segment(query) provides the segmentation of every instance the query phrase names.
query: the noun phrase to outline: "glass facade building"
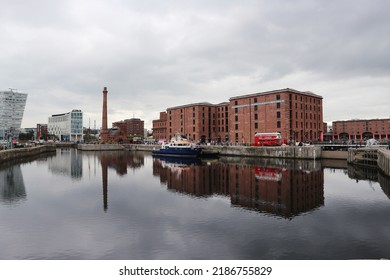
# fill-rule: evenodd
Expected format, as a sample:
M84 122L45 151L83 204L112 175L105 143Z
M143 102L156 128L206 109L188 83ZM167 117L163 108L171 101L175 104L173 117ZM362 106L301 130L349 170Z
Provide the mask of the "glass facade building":
M81 110L73 110L68 113L52 115L48 121L48 133L56 136L61 141L82 141L83 137L83 114Z
M9 140L15 137L19 130L21 126L22 121L25 107L27 98L27 93L22 93L16 92L12 90L7 91L0 91L0 140L2 141Z

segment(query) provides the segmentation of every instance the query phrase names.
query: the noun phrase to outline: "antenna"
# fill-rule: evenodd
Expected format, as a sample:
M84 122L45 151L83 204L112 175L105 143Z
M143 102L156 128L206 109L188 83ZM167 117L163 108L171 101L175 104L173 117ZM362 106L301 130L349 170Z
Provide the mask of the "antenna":
M9 89L11 92L16 91L18 90L14 88L9 88Z

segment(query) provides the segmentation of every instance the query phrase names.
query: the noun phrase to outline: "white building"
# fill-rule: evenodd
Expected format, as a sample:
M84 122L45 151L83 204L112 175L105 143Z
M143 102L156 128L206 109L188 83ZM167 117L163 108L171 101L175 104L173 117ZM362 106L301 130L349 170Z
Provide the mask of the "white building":
M15 136L15 131L18 131L20 129L23 117L26 102L27 98L27 93L22 93L16 92L12 89L8 91L0 91L0 140L9 140L10 137Z
M68 113L52 115L48 120L48 134L52 134L57 136L60 141L83 141L83 114L81 110L73 110Z

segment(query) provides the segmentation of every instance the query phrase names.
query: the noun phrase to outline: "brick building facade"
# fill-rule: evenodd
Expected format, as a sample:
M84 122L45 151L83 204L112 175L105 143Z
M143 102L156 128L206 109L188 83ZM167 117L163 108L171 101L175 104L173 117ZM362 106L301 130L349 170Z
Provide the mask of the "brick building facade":
M122 138L123 142L128 143L130 138L133 136L138 136L143 137L144 135L144 121L138 118L133 118L129 119L126 119L122 121L118 121L113 123L112 125L113 129L118 128L120 131L120 138ZM114 139L113 140L114 142L118 142Z
M207 142L214 141L220 141L224 137L228 130L228 103L226 102L215 105L210 103L195 103L182 106L172 107L167 109L167 130L166 128L167 138L171 138L174 134L178 132L182 135L184 135L189 139L193 141Z
M44 140L46 138L47 141L48 132L48 128L47 124L37 124L36 135L36 139L38 140L42 140L40 139Z
M287 88L279 90L258 93L230 98L230 106L231 110L230 117L230 127L229 134L231 141L248 143L251 144L253 140L253 135L257 132L280 132L283 139L295 141L315 141L322 140L323 134L323 120L322 97L310 92L303 92Z
M167 113L165 112L160 112L160 116L159 119L155 120L152 121L153 131L153 138L157 140L164 139L166 139L167 135Z
M332 122L332 136L334 141L353 141L358 142L363 141L374 138L382 142L387 142L390 138L390 119L368 119L364 120L356 120L336 121Z
M227 102L218 104L204 103L196 103L180 106L167 108L166 134L157 126L163 122L160 115L160 120L153 121L153 131L158 130L159 134L154 134L154 139L169 138L178 132L190 139L196 141L214 142L227 141L239 143L252 144L254 133L259 132L281 132L283 139L295 141L313 141L322 140L323 134L323 120L322 97L310 92L303 92L287 88L287 89L278 90L233 97Z

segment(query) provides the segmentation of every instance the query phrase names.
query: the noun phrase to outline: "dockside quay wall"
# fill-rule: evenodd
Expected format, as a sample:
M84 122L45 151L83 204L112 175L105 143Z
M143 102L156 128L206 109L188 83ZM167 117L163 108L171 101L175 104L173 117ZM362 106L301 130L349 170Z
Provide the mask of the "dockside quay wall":
M378 150L378 167L385 175L390 176L390 150L383 149L379 149L381 150Z
M19 148L4 150L0 151L0 161L3 162L10 160L24 158L35 156L44 153L51 152L55 152L57 147L53 146L48 146L44 145L44 146L31 147L25 148Z
M289 146L267 147L261 147L239 146L207 146L206 149L216 152L219 152L220 155L231 156L259 157L284 158L307 159L317 159L321 158L321 148L314 146Z
M87 151L113 151L124 150L145 151L150 151L154 149L154 148L157 149L161 146L157 145L153 145L135 144L78 144L76 149Z
M267 147L236 146L224 146L212 145L210 146L203 146L204 149L213 153L217 153L223 156L234 156L257 157L275 157L286 158L309 159L317 159L321 158L321 148L314 146L289 146ZM155 145L131 144L119 145L121 144L79 144L77 149L92 151L115 150L145 151L152 151L153 149L157 149L161 146Z
M78 144L77 147L77 149L81 150L90 151L106 151L123 150L125 149L123 145L117 144Z

